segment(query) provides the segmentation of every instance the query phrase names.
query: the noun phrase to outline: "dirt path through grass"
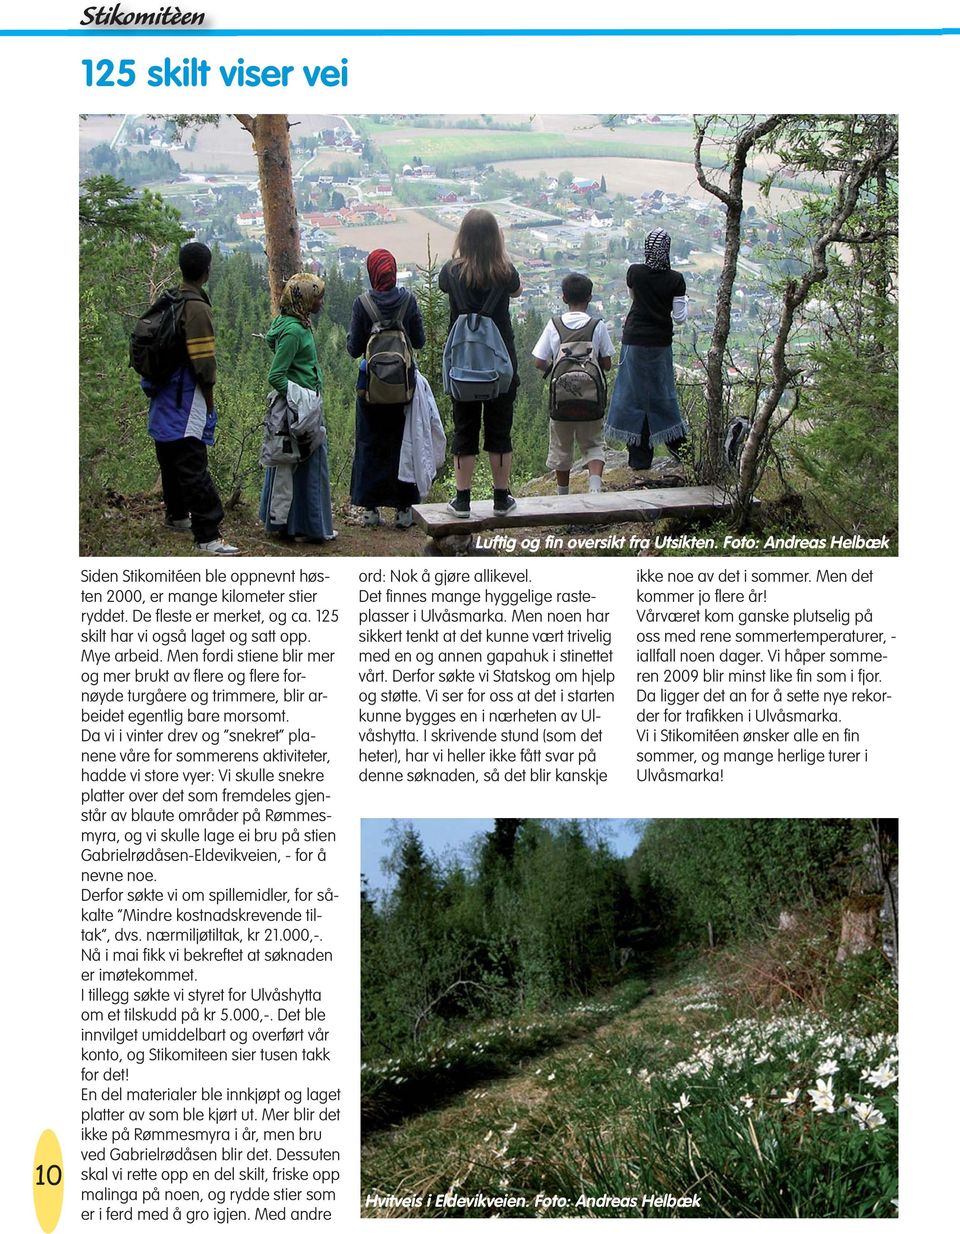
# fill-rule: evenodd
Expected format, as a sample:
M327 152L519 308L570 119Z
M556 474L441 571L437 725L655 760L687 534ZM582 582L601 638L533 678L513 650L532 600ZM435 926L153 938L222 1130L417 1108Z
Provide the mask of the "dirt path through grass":
M409 1117L398 1126L370 1135L363 1148L363 1193L420 1194L498 1185L516 1168L534 1169L536 1157L522 1148L546 1140L575 1139L575 1123L570 1114L577 1103L596 1095L601 1075L612 1069L628 1074L633 1068L626 1058L641 1055L658 1064L664 1055L679 1043L664 1034L664 1024L677 1024L677 1006L698 987L684 983L660 993L643 992L643 1001L609 1020L516 1063L513 1073L472 1086L440 1108ZM421 1215L414 1211L390 1210L389 1215ZM388 1215L366 1207L364 1215ZM585 1093L582 1081L591 1077Z
M446 1104L370 1136L361 1151L363 1216L463 1217L645 1216L782 1217L891 1216L897 1208L898 1053L894 995L888 987L877 988L873 998L832 1012L797 1003L738 1012L713 979L694 969L657 980L657 993L631 1005L625 1001L600 1023L519 1059L511 1074L470 1086ZM430 1062L445 1067L442 1052ZM671 1202L650 1208L660 1196Z

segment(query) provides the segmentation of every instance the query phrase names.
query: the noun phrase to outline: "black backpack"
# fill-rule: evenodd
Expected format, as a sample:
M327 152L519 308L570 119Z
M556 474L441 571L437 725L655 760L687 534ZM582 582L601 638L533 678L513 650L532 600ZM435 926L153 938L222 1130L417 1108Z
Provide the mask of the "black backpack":
M163 385L178 368L186 362L186 349L184 335L183 317L185 300L201 298L194 293L177 290L165 290L138 320L130 337L129 352L129 365L153 386Z
M365 394L366 403L374 405L405 405L412 401L416 387L416 367L404 320L414 297L408 293L394 316L385 318L370 296L365 294L360 297L361 304L371 319L371 331L365 352L367 383Z

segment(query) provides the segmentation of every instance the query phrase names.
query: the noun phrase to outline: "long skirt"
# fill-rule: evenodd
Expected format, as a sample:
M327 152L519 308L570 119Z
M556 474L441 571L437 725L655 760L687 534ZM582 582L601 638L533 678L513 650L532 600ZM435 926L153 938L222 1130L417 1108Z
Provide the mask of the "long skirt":
M654 347L624 344L621 348L619 365L605 425L605 436L632 445L668 443L684 437L688 431L678 403L673 366L672 346Z
M325 441L303 462L298 465L293 476L293 496L286 524L271 522L269 514L274 480L277 469L272 467L265 470L259 515L268 532L305 537L312 540L325 540L334 538L334 528L329 478L327 448Z
M369 508L384 506L394 509L405 509L420 501L420 496L415 484L398 480L398 476L405 421L405 409L401 406L368 405L365 399L358 397L356 401L356 424L355 445L351 479L351 501L354 505Z

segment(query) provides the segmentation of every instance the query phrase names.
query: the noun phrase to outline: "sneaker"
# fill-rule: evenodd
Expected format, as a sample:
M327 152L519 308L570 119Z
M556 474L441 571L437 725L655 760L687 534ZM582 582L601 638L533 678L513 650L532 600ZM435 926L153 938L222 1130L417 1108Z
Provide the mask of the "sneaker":
M180 533L186 533L192 531L192 523L191 518L187 517L178 519L166 518L164 525L169 530Z
M365 509L362 519L362 525L366 527L377 527L382 525L384 521L380 513L379 508L373 507Z
M222 556L232 556L241 554L242 550L234 546L227 543L222 539L218 539L207 542L196 542L195 547L196 551L204 554Z
M516 499L508 492L504 496L495 498L493 504L493 512L496 514L505 514L514 510L517 505Z
M410 528L413 524L413 516L411 508L407 507L402 509L397 509L395 516L395 527L399 529L405 529Z
M471 514L470 499L462 496L458 493L447 505L447 510L455 517L463 519L469 518Z

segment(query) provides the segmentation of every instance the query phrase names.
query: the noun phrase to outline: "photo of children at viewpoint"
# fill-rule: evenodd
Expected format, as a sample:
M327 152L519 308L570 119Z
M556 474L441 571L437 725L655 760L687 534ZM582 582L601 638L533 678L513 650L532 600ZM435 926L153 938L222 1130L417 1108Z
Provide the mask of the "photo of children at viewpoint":
M85 116L80 118L80 549L87 556L385 556L440 555L896 554L898 531L898 125L887 115L635 115L574 116Z

